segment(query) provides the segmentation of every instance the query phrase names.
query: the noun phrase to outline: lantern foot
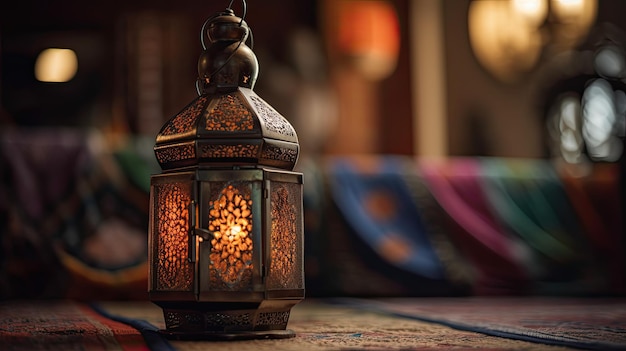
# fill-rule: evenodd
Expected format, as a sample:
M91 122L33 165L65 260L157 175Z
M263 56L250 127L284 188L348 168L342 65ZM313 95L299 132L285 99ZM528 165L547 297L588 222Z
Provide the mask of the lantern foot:
M184 340L225 341L253 340L256 339L283 339L294 338L296 335L294 331L289 329L284 330L252 331L215 332L204 332L200 331L188 332L177 332L165 330L159 330L159 333L169 339L178 340Z
M215 303L208 302L190 303L181 302L171 303L160 301L163 311L165 326L159 333L168 339L183 340L212 340L221 341L259 339L283 339L295 337L295 333L287 328L291 308L297 301L284 300L272 301L266 301L258 303L235 303L229 302Z

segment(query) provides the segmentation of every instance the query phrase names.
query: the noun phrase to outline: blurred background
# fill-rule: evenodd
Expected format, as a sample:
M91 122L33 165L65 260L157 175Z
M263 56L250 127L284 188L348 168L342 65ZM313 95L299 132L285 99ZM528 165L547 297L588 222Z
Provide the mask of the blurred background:
M298 133L302 152L298 167L305 175L307 292L312 295L578 294L620 294L624 293L623 144L626 121L625 1L619 0L249 0L246 21L253 31L253 47L261 66L255 91L291 122ZM0 4L0 297L146 298L147 210L150 175L160 172L153 153L154 138L163 124L197 96L195 85L202 23L214 13L225 9L230 1L108 1L104 2L25 0ZM363 205L376 231L367 236L353 213ZM362 197L359 203L344 203L344 190ZM240 16L242 3L233 1L233 8ZM399 225L388 219L404 213Z

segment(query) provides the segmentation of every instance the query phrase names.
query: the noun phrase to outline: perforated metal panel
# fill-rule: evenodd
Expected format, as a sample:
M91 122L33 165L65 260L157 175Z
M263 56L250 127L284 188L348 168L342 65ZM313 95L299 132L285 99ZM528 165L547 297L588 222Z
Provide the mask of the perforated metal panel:
M301 185L295 183L273 182L271 186L270 202L271 219L269 275L267 281L267 289L303 289L303 259L302 230Z
M189 262L189 209L191 201L192 182L159 183L154 185L152 193L154 203L153 246L154 267L156 271L156 289L166 291L191 291L193 287L193 269Z

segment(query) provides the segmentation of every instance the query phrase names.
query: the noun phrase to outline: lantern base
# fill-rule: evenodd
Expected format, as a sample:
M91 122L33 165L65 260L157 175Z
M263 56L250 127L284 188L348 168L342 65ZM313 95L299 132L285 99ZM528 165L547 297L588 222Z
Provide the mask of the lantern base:
M167 338L183 340L224 340L267 339L282 339L295 337L295 333L287 328L291 308L301 300L264 300L260 302L220 302L162 301L155 302L163 309L165 327L159 333Z
M236 341L262 339L284 339L293 338L296 336L295 332L289 329L284 330L252 331L215 332L203 332L199 331L185 332L177 332L165 330L159 330L159 333L168 339L177 340L184 340L191 341L195 340L212 341Z

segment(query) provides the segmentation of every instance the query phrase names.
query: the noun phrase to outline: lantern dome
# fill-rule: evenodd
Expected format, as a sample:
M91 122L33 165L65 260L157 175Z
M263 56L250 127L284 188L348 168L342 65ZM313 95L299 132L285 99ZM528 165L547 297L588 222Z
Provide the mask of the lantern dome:
M294 128L285 118L252 90L258 74L258 62L254 53L245 43L251 31L244 20L233 14L232 10L228 9L205 21L202 35L210 38L207 47L202 39L204 49L198 61L198 78L197 85L199 96L168 121L161 129L156 138L155 155L162 169L166 170L194 166L205 168L243 167L259 165L291 170L295 167L299 153L298 139Z

